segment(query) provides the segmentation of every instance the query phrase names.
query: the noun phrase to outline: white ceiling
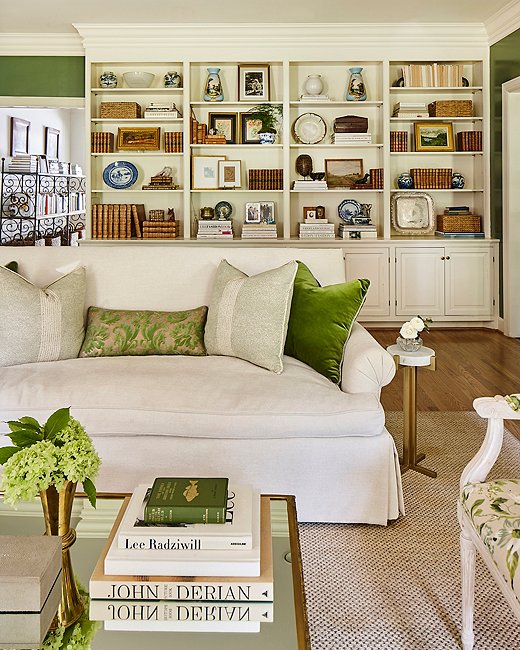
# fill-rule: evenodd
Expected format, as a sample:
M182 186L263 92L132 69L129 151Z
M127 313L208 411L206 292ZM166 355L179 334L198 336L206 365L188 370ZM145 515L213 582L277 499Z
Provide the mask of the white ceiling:
M484 23L506 7L519 3L511 0L371 0L368 5L358 1L334 0L255 0L153 0L56 0L0 0L0 33L75 33L73 23L302 23Z

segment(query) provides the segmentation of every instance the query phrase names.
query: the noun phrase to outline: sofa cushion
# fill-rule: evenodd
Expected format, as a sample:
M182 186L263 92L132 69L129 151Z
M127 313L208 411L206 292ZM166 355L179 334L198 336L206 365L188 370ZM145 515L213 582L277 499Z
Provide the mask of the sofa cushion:
M249 277L223 259L218 268L210 302L205 333L205 344L209 355L224 355L240 358L277 373L283 372L282 360L294 281L297 269L296 261L292 261L280 267Z
M77 357L84 337L84 327L83 314L86 285L85 268L81 267L61 277L42 290L17 273L0 266L0 367L42 361L50 361Z
M207 307L203 306L195 309L175 312L136 310L123 310L105 309L93 306L89 308L86 333L79 357L176 354L197 355L206 355L203 338L207 312Z
M291 310L285 347L285 354L292 356L304 362L338 385L341 380L341 369L345 346L351 331L352 326L363 304L370 284L369 280L364 279L321 287L305 264L298 262L298 271L295 279Z
M148 434L170 436L214 438L266 438L371 436L380 434L384 426L384 414L377 395L368 393L344 394L339 388L305 364L289 357L284 357L284 372L279 375L237 358L222 356L137 356L70 359L50 364L29 364L5 369L0 378L0 412L4 420L15 419L22 415L33 415L37 419L66 404L71 406L71 411L92 436L115 435L129 437Z

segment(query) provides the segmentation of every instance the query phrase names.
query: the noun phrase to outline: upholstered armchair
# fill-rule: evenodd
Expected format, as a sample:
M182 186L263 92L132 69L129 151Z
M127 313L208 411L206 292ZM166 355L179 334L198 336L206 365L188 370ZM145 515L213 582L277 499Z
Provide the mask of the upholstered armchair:
M480 416L488 420L487 432L481 448L463 471L460 482L460 496L458 504L458 515L461 528L460 541L462 584L462 643L464 650L472 650L474 642L473 623L474 598L475 550L479 553L505 597L516 617L520 620L520 512L520 479L505 479L486 482L487 476L499 455L503 441L504 419L520 419L520 412L513 409L507 401L511 399L498 396L492 398L478 398L472 404ZM515 408L520 404L514 399L512 403Z

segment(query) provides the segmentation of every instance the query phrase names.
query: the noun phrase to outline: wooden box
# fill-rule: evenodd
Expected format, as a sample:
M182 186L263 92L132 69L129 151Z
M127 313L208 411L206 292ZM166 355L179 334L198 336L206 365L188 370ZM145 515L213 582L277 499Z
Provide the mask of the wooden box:
M473 214L455 215L446 215L442 214L437 216L437 230L441 232L464 232L468 233L481 232L481 217Z
M141 106L135 102L101 102L100 111L100 118L130 119L141 118Z
M472 100L455 100L452 99L448 100L436 100L428 105L429 117L471 117L473 114L473 104Z

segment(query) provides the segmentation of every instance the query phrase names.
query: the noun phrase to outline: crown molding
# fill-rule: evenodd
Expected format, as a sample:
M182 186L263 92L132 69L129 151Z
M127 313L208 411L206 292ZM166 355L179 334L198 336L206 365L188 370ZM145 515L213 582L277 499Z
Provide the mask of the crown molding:
M518 29L520 29L520 3L516 0L512 0L509 4L494 14L485 22L485 26L488 33L489 45L493 45Z
M0 56L84 56L85 52L79 35L74 33L69 34L57 33L2 33L0 36Z

